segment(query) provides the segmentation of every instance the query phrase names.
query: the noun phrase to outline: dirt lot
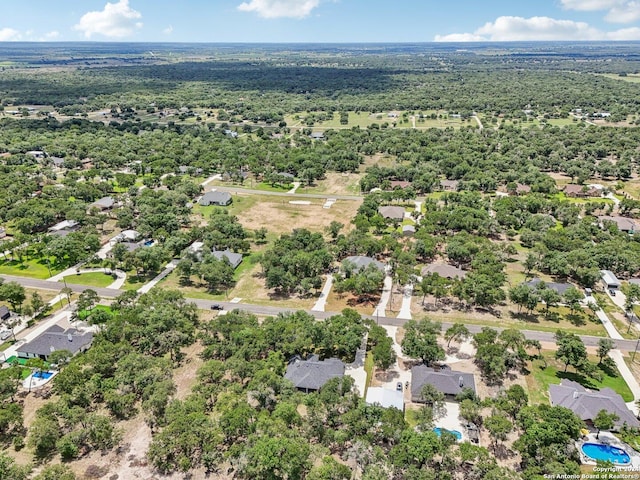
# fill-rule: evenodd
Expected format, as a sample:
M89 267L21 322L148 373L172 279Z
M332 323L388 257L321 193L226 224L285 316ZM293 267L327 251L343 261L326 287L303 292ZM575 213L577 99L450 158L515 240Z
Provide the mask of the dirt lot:
M348 226L355 215L359 205L357 201L338 200L332 207L327 209L323 208L324 200L318 199L299 199L305 201L309 201L310 205L289 204L289 197L263 197L249 209L236 213L244 228L255 229L266 227L269 231L278 233L289 232L295 228L306 228L312 231L323 231L333 220L338 221Z

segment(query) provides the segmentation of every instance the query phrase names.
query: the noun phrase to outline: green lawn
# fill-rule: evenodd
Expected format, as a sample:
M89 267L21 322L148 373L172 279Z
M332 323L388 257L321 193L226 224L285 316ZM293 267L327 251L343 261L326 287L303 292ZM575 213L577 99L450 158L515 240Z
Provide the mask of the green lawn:
M366 397L366 391L370 385L375 369L374 361L372 351L368 351L365 360L364 368L366 372L365 392L363 392L363 396Z
M265 182L255 184L252 188L254 190L273 192L287 192L293 188L293 184L279 185L273 185L269 183Z
M102 310L108 312L109 314L113 314L113 311L110 306L104 305L100 305L100 304L95 306L92 310L83 310L78 312L78 317L81 321L82 320L86 319L91 313L92 312L96 310Z
M91 286L96 287L103 288L108 286L114 282L114 278L110 275L100 272L92 272L88 273L84 273L77 275L72 275L65 277L67 283Z
M610 371L605 368L602 368L603 377L602 381L597 381L575 372L573 368L569 367L568 371L564 372L564 364L556 360L553 352L544 352L543 354L546 360L546 369L544 360L534 360L530 367L531 373L527 378L527 383L529 387L529 394L531 403L546 403L549 401L548 392L549 385L554 384L559 384L562 378L566 378L581 384L586 388L594 390L608 387L620 394L626 403L633 400L633 394L624 380L615 367ZM590 357L590 361L597 363L597 358Z
M32 259L22 262L22 263L16 260L6 260L0 261L0 274L20 276L41 279L46 279L58 273L63 270L61 269L54 268L53 264L50 264L51 276L45 259Z

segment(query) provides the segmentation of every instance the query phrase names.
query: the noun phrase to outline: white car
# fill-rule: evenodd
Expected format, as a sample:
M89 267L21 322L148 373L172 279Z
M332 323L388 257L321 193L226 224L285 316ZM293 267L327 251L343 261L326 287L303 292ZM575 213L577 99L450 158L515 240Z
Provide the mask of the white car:
M3 331L1 332L0 333L0 341L3 341L8 339L13 334L9 331Z

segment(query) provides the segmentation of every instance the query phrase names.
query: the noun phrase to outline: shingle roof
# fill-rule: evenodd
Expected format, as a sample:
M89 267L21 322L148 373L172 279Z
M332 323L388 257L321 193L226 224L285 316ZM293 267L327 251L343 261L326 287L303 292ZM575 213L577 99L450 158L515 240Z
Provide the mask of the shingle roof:
M549 385L549 392L552 405L565 407L571 410L579 417L583 420L593 420L601 409L610 413L614 413L618 415L619 419L616 423L617 428L621 426L625 423L629 426L636 427L640 426L640 423L633 413L629 410L621 396L610 388L592 391L588 390L578 383L566 379L562 379L560 385Z
M340 359L332 358L320 361L315 355L308 360L302 360L299 358L294 359L288 366L284 377L292 382L296 388L308 390L318 390L332 378L341 377L344 375L345 365Z
M61 350L67 350L75 354L89 346L92 342L93 336L93 332L81 332L75 329L64 330L55 324L33 340L19 347L17 352L19 356L26 356L29 354L48 356L54 351Z
M405 208L398 206L382 206L378 208L378 212L385 218L400 220L404 219L405 213Z
M371 257L363 256L349 256L344 259L342 263L347 262L354 264L356 266L356 270L359 271L364 270L369 264L373 264L380 270L384 272L385 268L384 264L378 261Z
M4 319L8 318L11 314L11 313L8 307L3 305L1 306L0 307L0 319Z
M212 203L217 204L227 204L232 200L231 194L227 192L216 191L212 191L204 194L201 198L199 202L201 205L206 206L212 204Z
M216 250L212 251L212 255L219 260L226 258L233 267L235 268L241 263L243 258L242 254L231 252L228 248L224 251L220 251Z
M548 289L556 291L559 294L564 296L565 292L574 286L568 283L567 283L545 282L543 283ZM542 281L541 279L536 277L530 281L523 284L535 289Z
M615 216L598 216L598 221L599 219L601 225L606 221L612 222L616 224L618 230L622 231L635 232L639 230L638 225L635 220L627 217Z
M451 265L447 264L431 264L424 267L421 271L422 275L425 275L431 273L436 273L440 276L444 278L450 278L448 279L457 278L464 279L466 276L466 272L463 270Z
M444 370L436 371L432 368L422 365L416 365L411 370L411 396L413 402L421 402L421 391L424 385L429 384L433 385L436 389L445 394L454 396L460 393L463 389L468 388L476 392L475 381L473 374L451 370Z
M110 196L108 196L100 199L96 201L91 205L94 206L105 209L111 208L114 206L115 202L114 198Z

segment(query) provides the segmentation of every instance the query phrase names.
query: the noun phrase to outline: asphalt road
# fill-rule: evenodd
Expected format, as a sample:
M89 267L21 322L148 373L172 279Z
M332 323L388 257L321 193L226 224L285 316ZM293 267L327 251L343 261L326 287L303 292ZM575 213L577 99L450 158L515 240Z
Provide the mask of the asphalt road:
M241 309L257 315L273 316L282 313L298 311L297 309L285 308L273 306L257 305L245 303L237 303L196 299L188 299L202 309L209 309L215 304L222 306L226 310ZM16 276L0 275L6 281L14 281L26 287L48 290L60 291L64 284L60 282L49 282L49 281ZM121 294L124 290L101 288L74 284L67 282L67 286L75 292L81 292L87 289L94 289L101 297L113 298ZM549 332L530 330L521 330L527 339L543 342L555 343L554 333ZM391 317L378 317L365 315L364 318L372 319L382 325L403 326L408 320ZM623 351L634 351L640 340L613 340L615 347ZM307 310L305 311L318 319L325 319L331 316L339 314L339 312L322 312ZM586 346L597 346L600 339L605 337L585 336L580 336ZM471 333L479 333L483 326L474 324L465 324ZM450 327L451 323L443 323L442 328L446 329ZM500 331L500 328L490 327Z

